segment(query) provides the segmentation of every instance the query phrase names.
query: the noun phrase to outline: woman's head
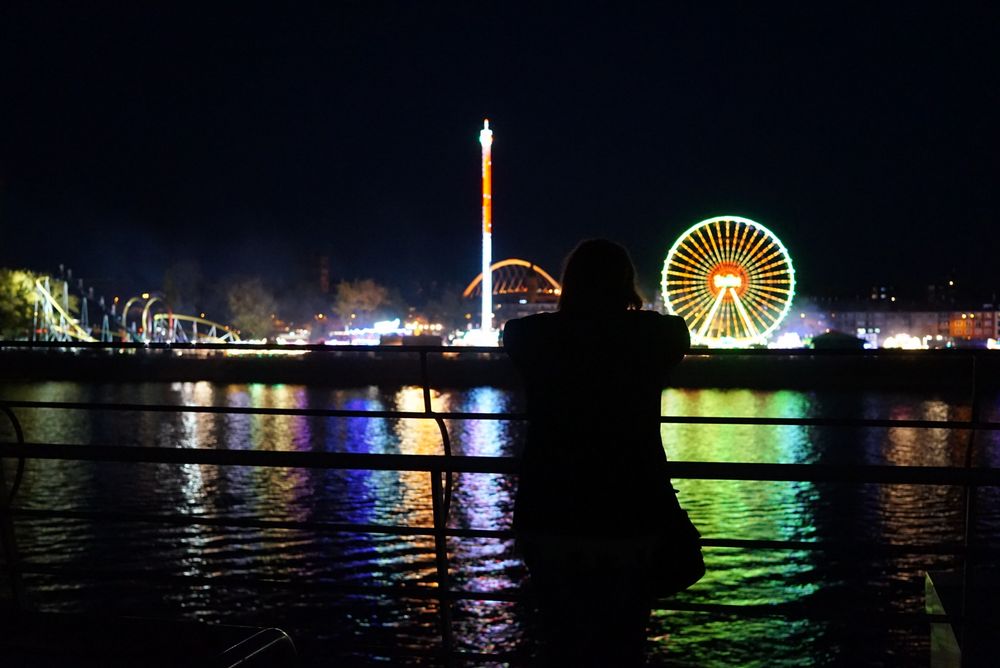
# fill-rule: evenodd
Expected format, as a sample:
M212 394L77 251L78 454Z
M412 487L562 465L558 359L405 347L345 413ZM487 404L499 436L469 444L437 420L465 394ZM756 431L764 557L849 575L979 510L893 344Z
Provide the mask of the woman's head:
M608 311L633 310L641 308L642 300L635 287L635 270L627 251L621 245L605 239L589 239L581 242L571 253L565 262L562 279L562 290L559 301L559 310L564 311Z

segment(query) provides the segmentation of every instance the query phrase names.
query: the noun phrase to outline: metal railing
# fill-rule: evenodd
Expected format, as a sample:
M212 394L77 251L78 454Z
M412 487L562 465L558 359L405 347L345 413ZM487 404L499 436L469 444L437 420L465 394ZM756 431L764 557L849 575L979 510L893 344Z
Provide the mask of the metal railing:
M336 591L438 600L442 657L455 657L450 603L457 600L516 601L526 596L522 591L475 591L451 586L448 538L511 538L510 530L467 529L448 527L453 473L517 474L518 462L512 457L454 456L447 421L526 419L522 413L437 412L432 405L427 356L448 353L499 354L496 348L444 348L420 346L398 346L386 348L336 347L338 353L410 353L418 356L422 381L423 411L269 408L31 401L1 401L0 409L11 422L16 440L0 444L0 457L18 459L9 488L0 458L0 538L15 605L24 605L23 575L65 575L66 571L23 562L19 557L14 532L15 517L78 519L130 522L156 522L168 525L270 528L422 536L433 537L436 587L334 585ZM13 504L28 459L322 469L423 472L431 478L432 526L274 520L140 513L67 511L16 508ZM442 455L409 455L247 450L221 450L89 444L79 445L26 442L16 411L37 409L354 418L432 420L439 426ZM963 609L957 614L942 615L891 613L896 620L905 623L947 622L961 626L964 621L971 562L992 553L973 542L975 488L1000 486L1000 469L973 467L973 454L976 432L1000 430L1000 424L980 420L976 352L962 355L971 359L971 414L968 420L920 420L898 419L662 417L661 423L676 424L942 429L969 431L969 440L963 467L690 462L672 461L668 463L670 477L678 479L939 485L954 485L963 488L964 520L962 544L895 545L875 543L850 548L886 553L946 554L960 557L963 565ZM823 611L796 606L703 604L661 601L661 609L705 612L744 617L789 616L812 619L828 618ZM837 550L836 543L818 541L760 540L703 537L704 547L780 550ZM52 344L28 346L50 348L272 350L270 345L189 344L181 346L149 344ZM115 571L115 578L159 579L217 586L228 583L225 577L158 576L145 572L131 574ZM301 585L289 580L269 580L260 585L294 588ZM817 351L780 351L780 355L818 355ZM769 351L741 351L724 353L759 355ZM324 346L305 346L306 351L328 351ZM464 660L490 657L461 653ZM107 574L96 570L88 575L101 577Z

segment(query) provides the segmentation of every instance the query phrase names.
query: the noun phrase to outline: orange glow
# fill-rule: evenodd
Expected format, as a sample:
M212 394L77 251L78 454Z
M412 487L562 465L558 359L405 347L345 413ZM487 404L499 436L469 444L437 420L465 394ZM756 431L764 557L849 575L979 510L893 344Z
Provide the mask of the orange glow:
M493 263L490 268L491 273L504 267L511 266L522 266L530 269L542 277L548 284L549 288L556 294L561 293L561 286L548 272L534 264L525 260L516 258L510 258ZM482 281L483 275L480 273L466 288L463 292L463 297L467 298L472 296L475 289Z
M484 125L484 134L481 134L482 156L482 216L483 232L486 234L492 234L492 164L491 157L492 135L488 130L488 119Z
M713 297L717 296L720 290L725 292L723 300L727 302L733 300L727 288L734 288L738 297L742 297L746 292L749 286L747 271L742 266L732 262L724 262L715 266L709 273L707 277L708 289Z

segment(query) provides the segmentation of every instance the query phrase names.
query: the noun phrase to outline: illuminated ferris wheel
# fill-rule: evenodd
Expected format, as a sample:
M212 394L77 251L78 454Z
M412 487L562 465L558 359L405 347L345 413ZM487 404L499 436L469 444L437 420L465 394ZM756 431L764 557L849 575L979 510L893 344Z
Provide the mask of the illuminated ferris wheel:
M664 264L661 285L664 301L670 313L684 318L692 334L692 343L716 347L741 347L765 343L787 314L794 294L794 272L789 254L778 238L764 226L749 219L732 216L722 216L701 221L683 233L670 250Z

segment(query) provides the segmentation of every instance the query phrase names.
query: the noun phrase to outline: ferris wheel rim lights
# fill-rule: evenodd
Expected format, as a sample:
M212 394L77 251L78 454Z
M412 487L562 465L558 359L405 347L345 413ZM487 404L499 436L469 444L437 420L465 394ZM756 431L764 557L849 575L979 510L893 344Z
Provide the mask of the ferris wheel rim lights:
M702 229L727 222L726 240L728 241L728 223L735 223L734 240L739 232L739 224L745 225L741 243L747 238L747 230L754 229L754 239L759 231L761 238L754 250L766 241L775 247L776 264L780 266L778 273L787 273L787 289L782 290L786 295L781 301L780 312L774 317L768 317L769 324L758 332L753 326L753 319L740 298L754 287L753 274L741 262L747 260L745 252L735 259L720 256L713 237L709 239L717 258L700 257L686 267L700 265L699 269L707 268L703 276L685 275L693 279L686 284L697 285L697 279L704 279L710 286L719 289L714 295L713 305L698 331L688 318L684 317L691 331L692 343L718 347L736 347L765 344L768 338L780 325L790 311L795 292L795 274L790 255L782 242L770 229L754 220L740 216L724 215L705 219L691 226L680 235L671 247L665 259L661 276L661 291L666 308L670 314L684 316L675 305L668 287L668 272L679 250ZM711 322L722 301L733 302L731 310L735 311L744 324L747 335L732 337L708 335ZM757 320L761 320L760 312L754 314ZM732 296L725 300L727 289ZM687 296L684 300L692 300L694 296ZM774 306L767 305L768 309L777 310ZM694 286L685 291L695 291ZM698 323L699 313L693 323ZM770 244L764 248L770 250Z

